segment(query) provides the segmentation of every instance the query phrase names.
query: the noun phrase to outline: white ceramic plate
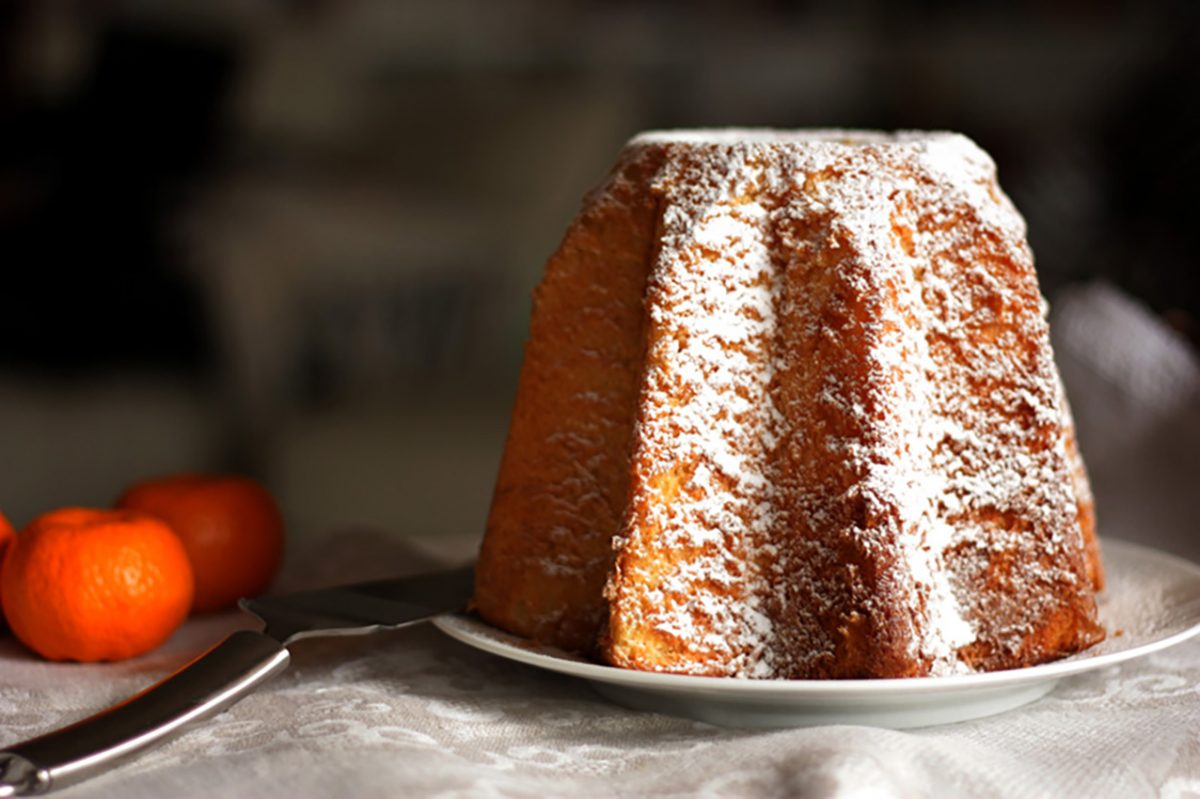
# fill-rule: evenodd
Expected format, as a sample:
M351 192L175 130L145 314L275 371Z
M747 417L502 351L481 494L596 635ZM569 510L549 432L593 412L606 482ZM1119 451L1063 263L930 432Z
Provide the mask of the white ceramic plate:
M1108 585L1100 601L1100 618L1109 634L1105 641L1087 651L1062 660L1025 669L944 677L868 680L750 680L650 673L608 667L506 633L467 615L443 616L433 622L446 634L473 647L508 659L585 679L603 696L629 707L738 727L784 727L829 724L862 724L894 728L909 728L961 721L1006 711L1037 699L1049 692L1059 679L1140 657L1173 645L1200 633L1200 567L1178 558L1126 542L1108 540L1102 543Z

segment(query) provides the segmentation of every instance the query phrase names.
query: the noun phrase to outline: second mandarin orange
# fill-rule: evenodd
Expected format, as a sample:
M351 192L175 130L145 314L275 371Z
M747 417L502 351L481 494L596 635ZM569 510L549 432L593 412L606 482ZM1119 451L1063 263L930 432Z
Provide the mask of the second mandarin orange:
M117 507L149 513L165 521L179 537L188 553L195 577L194 611L212 611L232 607L240 597L257 595L266 590L277 571L283 555L284 531L281 514L271 494L258 482L244 476L187 474L148 480L128 488L118 501Z

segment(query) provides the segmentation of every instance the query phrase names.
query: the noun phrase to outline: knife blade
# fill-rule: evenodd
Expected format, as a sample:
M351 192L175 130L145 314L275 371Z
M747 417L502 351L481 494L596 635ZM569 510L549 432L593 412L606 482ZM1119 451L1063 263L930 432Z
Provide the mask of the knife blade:
M189 725L220 713L286 668L290 659L289 646L299 640L319 636L358 635L414 625L444 613L465 609L473 589L473 566L449 571L239 601L240 607L263 621L263 630L240 630L164 679L120 703L70 726L0 749L0 797L41 794L94 776L165 740Z

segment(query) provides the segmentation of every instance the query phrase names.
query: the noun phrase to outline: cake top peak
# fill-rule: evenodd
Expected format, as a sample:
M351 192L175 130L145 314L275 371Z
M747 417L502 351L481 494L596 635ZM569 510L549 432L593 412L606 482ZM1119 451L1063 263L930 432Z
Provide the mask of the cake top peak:
M628 142L632 146L654 144L683 144L707 146L760 145L801 145L820 144L849 147L901 145L905 146L939 144L980 149L967 137L956 132L905 130L891 132L872 130L846 129L802 129L790 130L767 128L708 128L694 129L652 130L640 133Z

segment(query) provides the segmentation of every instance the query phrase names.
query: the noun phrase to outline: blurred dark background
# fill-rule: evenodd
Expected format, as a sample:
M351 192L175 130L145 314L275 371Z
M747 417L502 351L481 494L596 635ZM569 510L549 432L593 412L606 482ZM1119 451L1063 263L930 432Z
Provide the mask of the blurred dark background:
M0 334L0 505L18 525L49 506L108 502L132 479L176 469L239 469L258 475L278 494L298 534L356 521L406 534L479 534L502 444L527 321L529 292L584 192L601 179L623 141L640 129L691 126L942 128L966 132L995 156L1003 185L1026 216L1046 295L1100 279L1126 292L1185 339L1197 337L1200 302L1194 223L1200 204L1200 29L1195 3L853 1L708 3L450 0L50 2L3 4L0 17L0 256L4 265Z

